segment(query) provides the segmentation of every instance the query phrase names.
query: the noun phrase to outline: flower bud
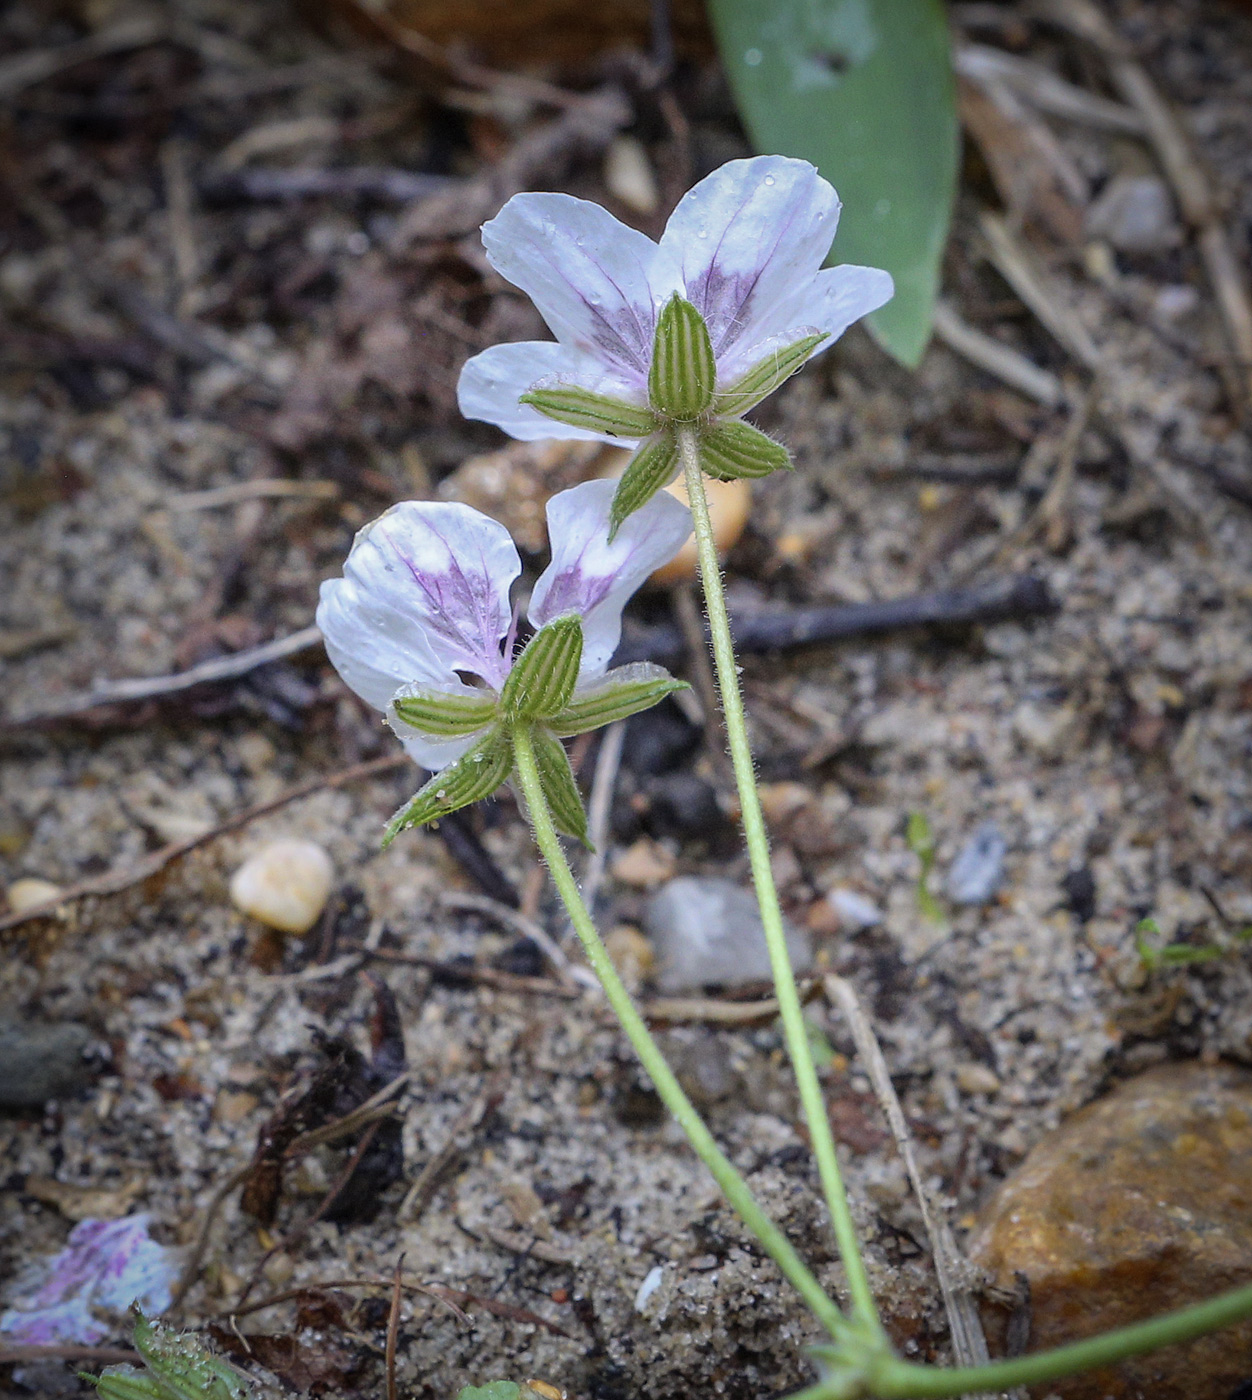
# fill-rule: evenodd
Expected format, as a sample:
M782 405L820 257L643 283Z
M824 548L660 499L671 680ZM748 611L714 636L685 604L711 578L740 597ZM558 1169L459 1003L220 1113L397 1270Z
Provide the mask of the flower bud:
M707 411L712 403L716 386L716 362L707 327L701 314L692 303L675 294L663 309L657 321L652 362L649 374L649 397L652 408L658 413L678 421L693 421Z

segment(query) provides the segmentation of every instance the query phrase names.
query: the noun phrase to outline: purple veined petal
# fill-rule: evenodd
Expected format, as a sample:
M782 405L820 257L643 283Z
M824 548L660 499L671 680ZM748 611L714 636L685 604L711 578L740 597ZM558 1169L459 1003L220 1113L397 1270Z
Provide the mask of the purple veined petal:
M666 492L659 492L626 519L611 544L608 539L609 508L617 485L613 480L593 480L554 495L546 506L552 560L537 582L530 602L529 619L536 628L567 613L578 613L583 619L584 646L579 685L603 675L620 639L622 610L630 597L655 570L675 556L690 535L692 523L689 509Z
M589 356L555 342L524 342L496 345L470 359L463 368L458 384L458 404L465 418L492 423L517 440L530 441L546 439L599 440L627 446L627 440L596 433L556 421L519 402L519 398L543 380L571 384L633 402L646 403L646 391L640 382L614 373Z
M828 337L813 351L813 355L822 354L851 324L885 304L893 296L894 286L890 273L881 269L845 264L821 270L807 282L800 285L776 305L757 327L766 336L762 342L739 341L718 363L719 383L730 382L762 358L772 346L795 342L807 335L822 332Z
M402 646L415 661L423 649L433 658L437 669L404 676L399 683L420 682L446 687L454 678L450 673L466 670L498 688L509 669L500 649L510 623L509 588L522 570L519 555L505 527L463 503L405 502L395 506L359 532L344 567L344 579L356 590L345 598L358 629L336 634L332 659L348 680L341 663L376 624L387 622L387 645L365 643L359 656L379 672ZM401 636L395 633L407 621Z
M442 687L455 679L453 668L435 657L412 613L400 611L390 599L348 577L323 581L315 617L329 658L348 687L376 710L385 711L396 693L404 684L419 683Z
M559 341L640 385L646 383L658 307L681 285L676 265L645 235L626 226L599 205L560 193L522 193L511 198L495 218L483 226L482 236L488 259L499 274L528 294Z
M659 245L680 263L686 296L704 315L718 359L740 341L758 341L768 333L760 329L776 304L813 276L829 251L837 226L840 203L834 190L809 162L774 155L727 162L686 193L670 218Z

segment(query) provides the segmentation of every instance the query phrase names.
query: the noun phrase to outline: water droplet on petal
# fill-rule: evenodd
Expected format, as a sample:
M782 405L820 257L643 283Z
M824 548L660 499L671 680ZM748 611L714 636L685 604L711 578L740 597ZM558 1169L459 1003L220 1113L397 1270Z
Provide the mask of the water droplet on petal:
M754 47L746 50L744 54L744 62L747 66L754 67L759 66L763 60L763 55L760 49Z
M697 237L701 239L706 239L708 236L708 230L703 228L697 231Z
M771 176L766 176L764 179L764 184L767 186L772 186L776 183L775 181L775 177Z

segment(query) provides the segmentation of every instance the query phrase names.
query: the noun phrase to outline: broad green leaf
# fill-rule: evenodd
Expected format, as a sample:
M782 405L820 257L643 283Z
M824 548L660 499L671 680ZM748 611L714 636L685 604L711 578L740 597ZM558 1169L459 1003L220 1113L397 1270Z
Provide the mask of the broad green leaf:
M895 279L895 297L867 320L883 346L902 363L915 368L927 344L956 186L959 138L946 16L940 0L709 0L714 29L743 122L758 151L809 159L836 188L843 207L830 261L884 267Z
M512 668L501 691L500 708L511 719L533 720L550 718L562 711L572 697L582 659L583 639L581 619L573 614L555 619L536 632Z

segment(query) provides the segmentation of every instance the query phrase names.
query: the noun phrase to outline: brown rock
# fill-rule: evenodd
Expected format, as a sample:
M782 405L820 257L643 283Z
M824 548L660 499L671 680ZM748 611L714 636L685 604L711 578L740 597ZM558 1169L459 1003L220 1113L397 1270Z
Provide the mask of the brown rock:
M984 1209L970 1246L971 1258L990 1272L997 1285L1011 1294L1024 1274L1030 1285L1030 1351L1058 1345L1194 1303L1252 1279L1252 1074L1230 1067L1192 1063L1152 1069L1078 1112L1034 1148ZM1056 1393L1068 1400L1225 1400L1252 1377L1252 1321L1231 1329L1042 1388L1036 1394ZM988 1317L990 1331L1004 1333L1006 1316Z

